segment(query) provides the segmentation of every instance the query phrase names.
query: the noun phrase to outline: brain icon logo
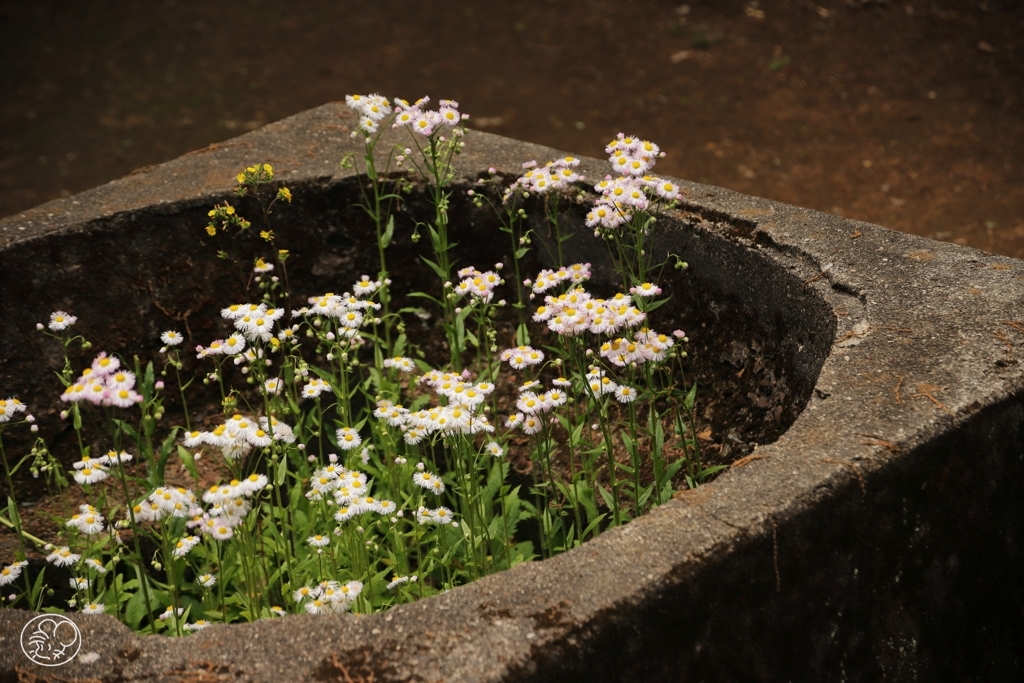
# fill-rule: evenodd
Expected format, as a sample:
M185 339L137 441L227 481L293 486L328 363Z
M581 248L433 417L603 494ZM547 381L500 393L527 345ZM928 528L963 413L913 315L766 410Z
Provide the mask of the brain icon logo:
M26 623L21 633L21 647L25 655L34 663L44 666L58 666L68 663L77 656L82 643L81 633L76 625L69 618L55 614L43 614L35 617Z

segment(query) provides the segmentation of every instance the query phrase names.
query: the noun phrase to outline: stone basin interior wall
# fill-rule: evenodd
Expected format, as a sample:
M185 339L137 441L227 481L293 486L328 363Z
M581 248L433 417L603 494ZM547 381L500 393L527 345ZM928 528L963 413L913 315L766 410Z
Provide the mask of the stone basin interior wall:
M19 242L0 253L5 296L0 303L0 314L7 323L0 335L0 376L5 391L17 393L39 417L51 418L62 406L54 373L63 366L58 343L34 329L52 310L65 309L80 318L74 329L95 344L83 354L71 347L76 372L100 350L157 359L161 331L174 328L185 334L185 378L194 365L190 347L228 334L218 311L228 304L253 300L256 294L245 294L254 256L268 255L272 248L258 237L258 208L254 201L228 197L155 206L142 211L117 214L49 236ZM807 401L835 333L834 315L823 299L775 261L740 242L722 219L683 209L657 223L651 241L658 262L675 253L690 262L688 271L667 268L664 289L673 295L671 304L655 311L651 326L665 333L681 327L691 335L692 378L698 382L700 416L712 429L711 461L729 462L747 453L755 444L772 442L790 425ZM373 229L361 207L357 179L293 184L294 203L275 206L272 221L279 247L291 250L288 268L292 308L304 304L306 296L347 291L358 276L376 272L377 250ZM506 279L512 279L510 243L489 206L478 210L466 197L467 186L457 186L452 196L451 242L458 242L456 266L473 265L485 270L501 260ZM438 292L436 277L420 260L429 251L428 238L412 241L416 220L430 220L431 208L415 188L403 201L387 256L395 290ZM567 245L567 258L592 262L596 272L591 289L607 296L622 288L610 279L607 248L582 225L583 205L568 208L563 220L580 227ZM223 232L211 240L203 230L213 203L229 200L255 225L236 239ZM54 432L55 419L40 419L41 433L68 462L77 450L73 429ZM546 228L533 224L539 238L521 271L526 278L549 264L542 244ZM406 315L410 337L430 335L434 323ZM397 297L393 307L425 305L422 299ZM43 490L26 480L21 499ZM215 255L223 248L236 260L228 263ZM540 206L532 206L531 216L543 215ZM176 392L168 392L167 399L173 407ZM17 449L19 434L8 437Z

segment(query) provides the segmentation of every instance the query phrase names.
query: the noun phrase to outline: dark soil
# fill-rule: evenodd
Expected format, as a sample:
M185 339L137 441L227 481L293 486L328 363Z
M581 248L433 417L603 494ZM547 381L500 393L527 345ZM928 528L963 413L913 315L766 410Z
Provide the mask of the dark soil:
M318 0L300 3L133 2L114 0L74 3L40 0L0 6L0 89L0 216L91 187L353 92L457 98L477 128L598 157L606 141L621 130L655 140L669 153L658 171L1009 255L1024 258L1024 5L1017 0L776 0L759 2L680 0L558 2L364 3Z

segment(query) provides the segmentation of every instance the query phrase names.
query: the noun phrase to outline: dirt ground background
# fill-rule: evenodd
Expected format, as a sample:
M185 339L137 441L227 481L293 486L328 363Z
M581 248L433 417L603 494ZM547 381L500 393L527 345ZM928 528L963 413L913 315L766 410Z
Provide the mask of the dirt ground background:
M0 216L100 184L350 93L377 92L411 99L426 94L459 100L476 128L596 157L619 130L657 141L668 154L657 171L1017 257L1024 257L1024 4L1018 0L724 0L603 0L424 3L315 0L288 3L253 0L244 2L95 0L85 3L37 0L0 4L0 89Z

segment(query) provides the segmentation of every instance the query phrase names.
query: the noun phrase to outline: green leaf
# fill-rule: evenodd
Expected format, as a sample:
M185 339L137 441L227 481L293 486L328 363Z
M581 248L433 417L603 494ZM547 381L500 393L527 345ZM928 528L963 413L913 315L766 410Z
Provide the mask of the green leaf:
M387 248L389 245L393 235L394 229L394 216L392 215L388 217L385 231L381 239L381 244L382 248Z
M42 595L44 584L45 571L46 567L44 565L40 570L31 589L29 600L30 607L37 605L39 599Z
M420 258L443 280L447 279L447 275L438 264L423 256Z
M288 458L281 458L276 464L276 469L274 481L275 485L279 487L283 485L287 472Z
M181 445L178 445L177 450L180 458L185 468L197 483L198 483L200 477L195 463L193 454Z
M180 427L174 426L160 446L160 455L155 474L155 481L150 482L155 486L164 484L164 474L167 461L171 453L174 449L174 442Z
M145 598L141 589L133 594L125 606L125 623L134 630L138 630L142 621L147 615Z
M148 400L153 396L155 385L155 373L152 361L150 361L146 367L142 386L144 397Z
M695 397L697 389L697 384L698 383L694 382L689 391L684 401L684 407L686 411L692 410L695 402Z
M120 428L122 432L134 440L138 441L138 434L134 427L128 423L118 419L113 419L114 423Z
M531 249L528 247L522 247L515 252L515 259L518 260L522 259L529 251Z
M524 346L530 345L530 339L527 327L525 324L520 324L517 328L516 335L517 345Z

